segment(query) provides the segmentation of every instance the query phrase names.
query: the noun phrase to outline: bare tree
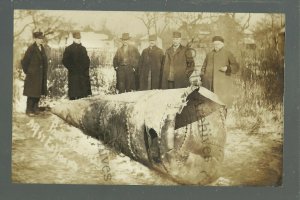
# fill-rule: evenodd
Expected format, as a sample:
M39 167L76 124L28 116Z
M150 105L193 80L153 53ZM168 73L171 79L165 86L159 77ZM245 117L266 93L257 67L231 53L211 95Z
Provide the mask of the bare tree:
M261 47L265 49L272 49L278 52L279 52L278 46L279 32L282 28L284 25L284 20L283 15L279 14L271 13L267 14L265 14L265 17L257 23L254 29L254 31L255 37Z
M252 16L251 13L242 14L244 15L238 18L236 17L236 13L229 13L229 16L238 24L240 29L242 32L249 28L250 27L250 23L251 17Z
M150 35L151 28L152 29L153 29L156 23L155 22L156 18L157 19L154 13L152 12L146 12L141 16L136 16L137 18L138 19L142 21L142 22L145 26L147 30L147 34Z
M14 80L13 91L14 95L13 102L15 103L19 101L21 90L18 80L22 78L22 72L20 64L20 61L22 57L23 51L29 41L31 41L32 32L37 31L43 31L47 39L47 41L52 40L56 40L59 42L64 36L64 35L70 31L73 25L69 22L64 20L61 16L49 16L46 12L34 10L16 10L14 13L14 44L13 48L14 52L13 59L13 72Z
M175 24L177 24L178 28L179 29L186 33L186 36L190 39L195 38L199 28L201 25L205 25L213 23L217 20L219 15L218 14L206 13L201 12L195 13L185 12L181 12L183 13L173 13L172 19Z
M47 40L60 39L64 33L70 31L73 25L75 25L68 21L66 21L60 16L50 16L45 13L41 11L33 10L17 10L16 12L15 10L14 21L14 41L18 40L21 35L27 30L31 32L38 31L43 31L45 36L47 36Z
M154 23L155 33L159 36L161 36L170 24L171 18L171 13L169 12L165 12L167 13L155 13L155 18Z
M145 26L147 30L147 34L149 35L151 34L155 34L160 37L171 24L172 20L171 20L173 15L169 12L163 12L165 13L159 12L146 12L139 16L136 16L137 18L138 19L142 21L142 22Z

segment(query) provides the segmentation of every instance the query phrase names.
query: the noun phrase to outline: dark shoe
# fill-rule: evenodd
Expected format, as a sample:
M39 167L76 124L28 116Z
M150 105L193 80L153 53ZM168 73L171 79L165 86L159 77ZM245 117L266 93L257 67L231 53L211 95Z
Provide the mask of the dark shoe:
M36 108L34 113L37 114L39 114L43 112L43 110L39 108Z
M39 105L37 104L35 104L34 107L34 113L40 113L46 110L45 109L45 108L37 106Z

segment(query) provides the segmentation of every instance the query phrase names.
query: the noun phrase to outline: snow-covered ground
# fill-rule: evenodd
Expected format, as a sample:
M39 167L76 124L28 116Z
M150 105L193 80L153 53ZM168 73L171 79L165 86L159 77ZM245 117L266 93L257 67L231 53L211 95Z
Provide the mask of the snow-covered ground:
M155 172L122 154L118 154L104 146L102 142L86 135L80 130L67 124L62 120L56 116L50 113L46 113L39 117L29 118L24 113L14 113L13 138L13 163L12 167L13 173L12 178L13 182L20 183L48 183L83 184L163 184L172 185L176 184L162 175Z
M71 126L61 119L47 111L36 117L25 116L26 98L22 95L23 81L15 80L14 100L13 109L12 173L12 182L17 183L93 184L113 184L176 185L179 184L161 174L148 168L140 163L133 160L108 148L101 142L84 134L81 130ZM220 178L210 185L230 186L235 185L280 185L282 177L283 135L283 122L282 110L278 109L275 115L269 111L259 108L258 118L238 118L236 111L229 109L226 123L228 128L227 133L227 141L225 147L225 157L220 173ZM103 68L98 74L98 80L102 80L103 90L93 89L93 94L107 94L112 90L112 86L115 76L112 68ZM58 103L54 100L47 98L41 101L41 106L53 107ZM68 101L66 96L58 101ZM281 118L274 118L274 116L282 116Z
M12 179L14 183L33 183L78 184L118 184L169 185L177 185L177 183L169 179L162 174L152 170L122 154L118 154L113 150L108 148L101 142L84 134L81 130L71 126L61 119L49 112L46 112L37 117L29 118L23 113L13 112L13 134L12 157ZM229 127L227 137L227 143L225 147L225 158L220 173L220 179L209 185L277 185L281 183L282 171L282 134L281 129L273 130L267 134L257 134L249 135L245 130Z

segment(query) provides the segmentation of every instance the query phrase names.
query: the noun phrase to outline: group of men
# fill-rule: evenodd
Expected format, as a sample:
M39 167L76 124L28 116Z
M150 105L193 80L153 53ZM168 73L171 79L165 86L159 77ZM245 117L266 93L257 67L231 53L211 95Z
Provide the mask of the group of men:
M117 82L117 91L121 93L137 90L164 89L182 88L187 87L193 82L190 77L194 70L195 64L193 58L190 54L190 49L181 44L181 32L173 32L173 41L171 46L165 52L156 45L157 39L156 35L149 35L149 47L145 48L140 55L136 47L130 44L130 37L129 33L123 33L121 38L122 46L118 48L113 60L113 66L116 72ZM33 116L40 112L39 103L41 95L47 95L47 74L48 62L43 43L44 36L42 32L33 32L34 43L27 49L21 62L23 70L26 75L23 94L27 97L26 115ZM201 70L201 74L197 78L202 81L195 81L199 84L216 93L220 96L225 96L221 98L227 105L231 100L230 96L227 100L227 93L232 82L230 75L238 70L238 65L234 57L230 51L223 49L224 43L224 39L219 36L215 36L212 40L214 47L213 51L207 54ZM88 56L86 48L81 44L81 36L80 32L73 32L74 43L66 48L63 54L62 64L68 69L68 95L70 100L80 99L88 96L92 94L89 74L90 60Z
M117 88L120 93L136 90L165 89L180 88L189 86L189 76L192 72L193 63L188 61L186 54L187 48L181 44L181 33L177 32L173 32L173 43L171 47L167 49L165 55L163 50L156 45L157 39L156 35L149 35L149 47L145 48L140 55L136 47L129 44L130 37L128 33L123 33L121 38L122 42L122 46L117 51L113 60L113 65L116 71L117 77Z

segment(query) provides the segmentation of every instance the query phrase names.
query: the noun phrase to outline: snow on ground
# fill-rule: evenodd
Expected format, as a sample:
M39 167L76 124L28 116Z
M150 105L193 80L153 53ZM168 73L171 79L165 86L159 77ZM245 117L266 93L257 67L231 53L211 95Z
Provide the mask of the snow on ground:
M154 184L161 185L178 185L163 175L154 171L135 161L106 147L102 142L90 137L86 135L80 130L67 124L61 119L49 112L46 112L37 117L28 118L24 113L13 112L12 174L13 183L86 184L135 184L150 185ZM282 129L266 134L255 134L249 135L245 130L229 127L227 137L227 142L225 148L225 157L223 165L220 172L220 178L210 185L228 186L229 185L270 185L272 186L281 184L282 166ZM266 125L264 129L262 125L260 130L265 131L269 125ZM274 131L272 128L268 131Z
M13 126L12 177L13 182L18 183L27 183L88 184L151 184L172 185L177 184L159 174L149 169L143 165L127 157L122 154L118 154L104 146L102 142L83 134L82 131L65 123L64 121L48 112L38 117L30 118L22 113L14 113L13 119L14 123Z
M14 98L15 102L13 104L13 110L16 112L25 112L26 106L26 101L27 97L23 95L23 89L20 89L24 87L24 81L17 79L15 80L14 81L14 89L15 87L14 94Z

